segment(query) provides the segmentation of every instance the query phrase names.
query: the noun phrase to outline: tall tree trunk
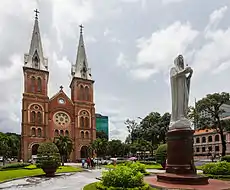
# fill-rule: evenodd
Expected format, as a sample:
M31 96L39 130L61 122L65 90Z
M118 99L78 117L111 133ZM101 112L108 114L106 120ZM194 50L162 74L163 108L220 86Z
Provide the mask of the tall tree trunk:
M64 155L61 156L62 166L64 166Z
M5 166L5 157L3 155L3 166Z
M220 119L218 117L218 124L219 132L221 137L222 149L222 157L226 155L226 142L224 138L224 133L223 129L221 125Z

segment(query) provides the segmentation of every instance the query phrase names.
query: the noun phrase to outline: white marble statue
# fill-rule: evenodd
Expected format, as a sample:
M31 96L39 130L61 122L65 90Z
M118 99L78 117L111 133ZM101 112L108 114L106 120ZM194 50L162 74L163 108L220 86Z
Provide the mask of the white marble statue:
M188 105L189 99L190 81L193 71L189 66L184 67L184 60L182 55L179 55L174 61L175 66L171 68L170 73L171 89L172 107L171 120L169 128L170 130L177 129L191 129L191 124L189 120L187 119Z

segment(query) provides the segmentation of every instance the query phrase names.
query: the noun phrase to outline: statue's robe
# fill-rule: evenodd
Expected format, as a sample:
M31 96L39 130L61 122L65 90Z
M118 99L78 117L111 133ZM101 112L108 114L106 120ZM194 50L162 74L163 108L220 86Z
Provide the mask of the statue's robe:
M170 72L171 86L172 105L172 112L171 119L172 121L176 121L187 116L187 108L189 97L188 83L187 80L185 73L185 70L179 71L174 67L173 67Z

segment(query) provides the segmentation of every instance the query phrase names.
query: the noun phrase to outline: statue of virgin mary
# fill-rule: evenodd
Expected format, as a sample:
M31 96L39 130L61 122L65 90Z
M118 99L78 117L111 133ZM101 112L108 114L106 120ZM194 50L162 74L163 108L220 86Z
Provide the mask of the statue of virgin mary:
M193 71L189 66L184 67L184 60L182 55L179 55L174 61L175 66L171 68L170 73L171 90L172 104L172 108L171 119L169 129L172 130L177 128L190 129L191 129L191 124L189 120L187 119L188 105L189 99L190 83Z

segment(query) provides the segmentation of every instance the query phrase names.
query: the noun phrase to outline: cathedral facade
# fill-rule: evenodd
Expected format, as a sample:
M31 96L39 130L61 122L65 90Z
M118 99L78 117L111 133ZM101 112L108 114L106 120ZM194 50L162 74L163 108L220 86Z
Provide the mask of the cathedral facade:
M49 74L48 59L43 56L43 50L39 27L38 18L36 14L29 53L24 55L24 64L23 68L24 80L24 89L22 101L22 112L21 135L21 157L23 161L27 161L37 154L39 143L46 142L52 142L54 138L60 135L68 135L72 140L74 145L74 149L70 156L70 160L73 161L87 156L87 148L92 141L96 139L95 113L94 94L93 86L94 82L91 75L88 65L82 31L83 26L80 26L80 35L77 53L76 63L72 66L71 71L72 79L69 86L71 90L71 97L68 97L61 86L59 91L51 98L48 97L48 90Z

